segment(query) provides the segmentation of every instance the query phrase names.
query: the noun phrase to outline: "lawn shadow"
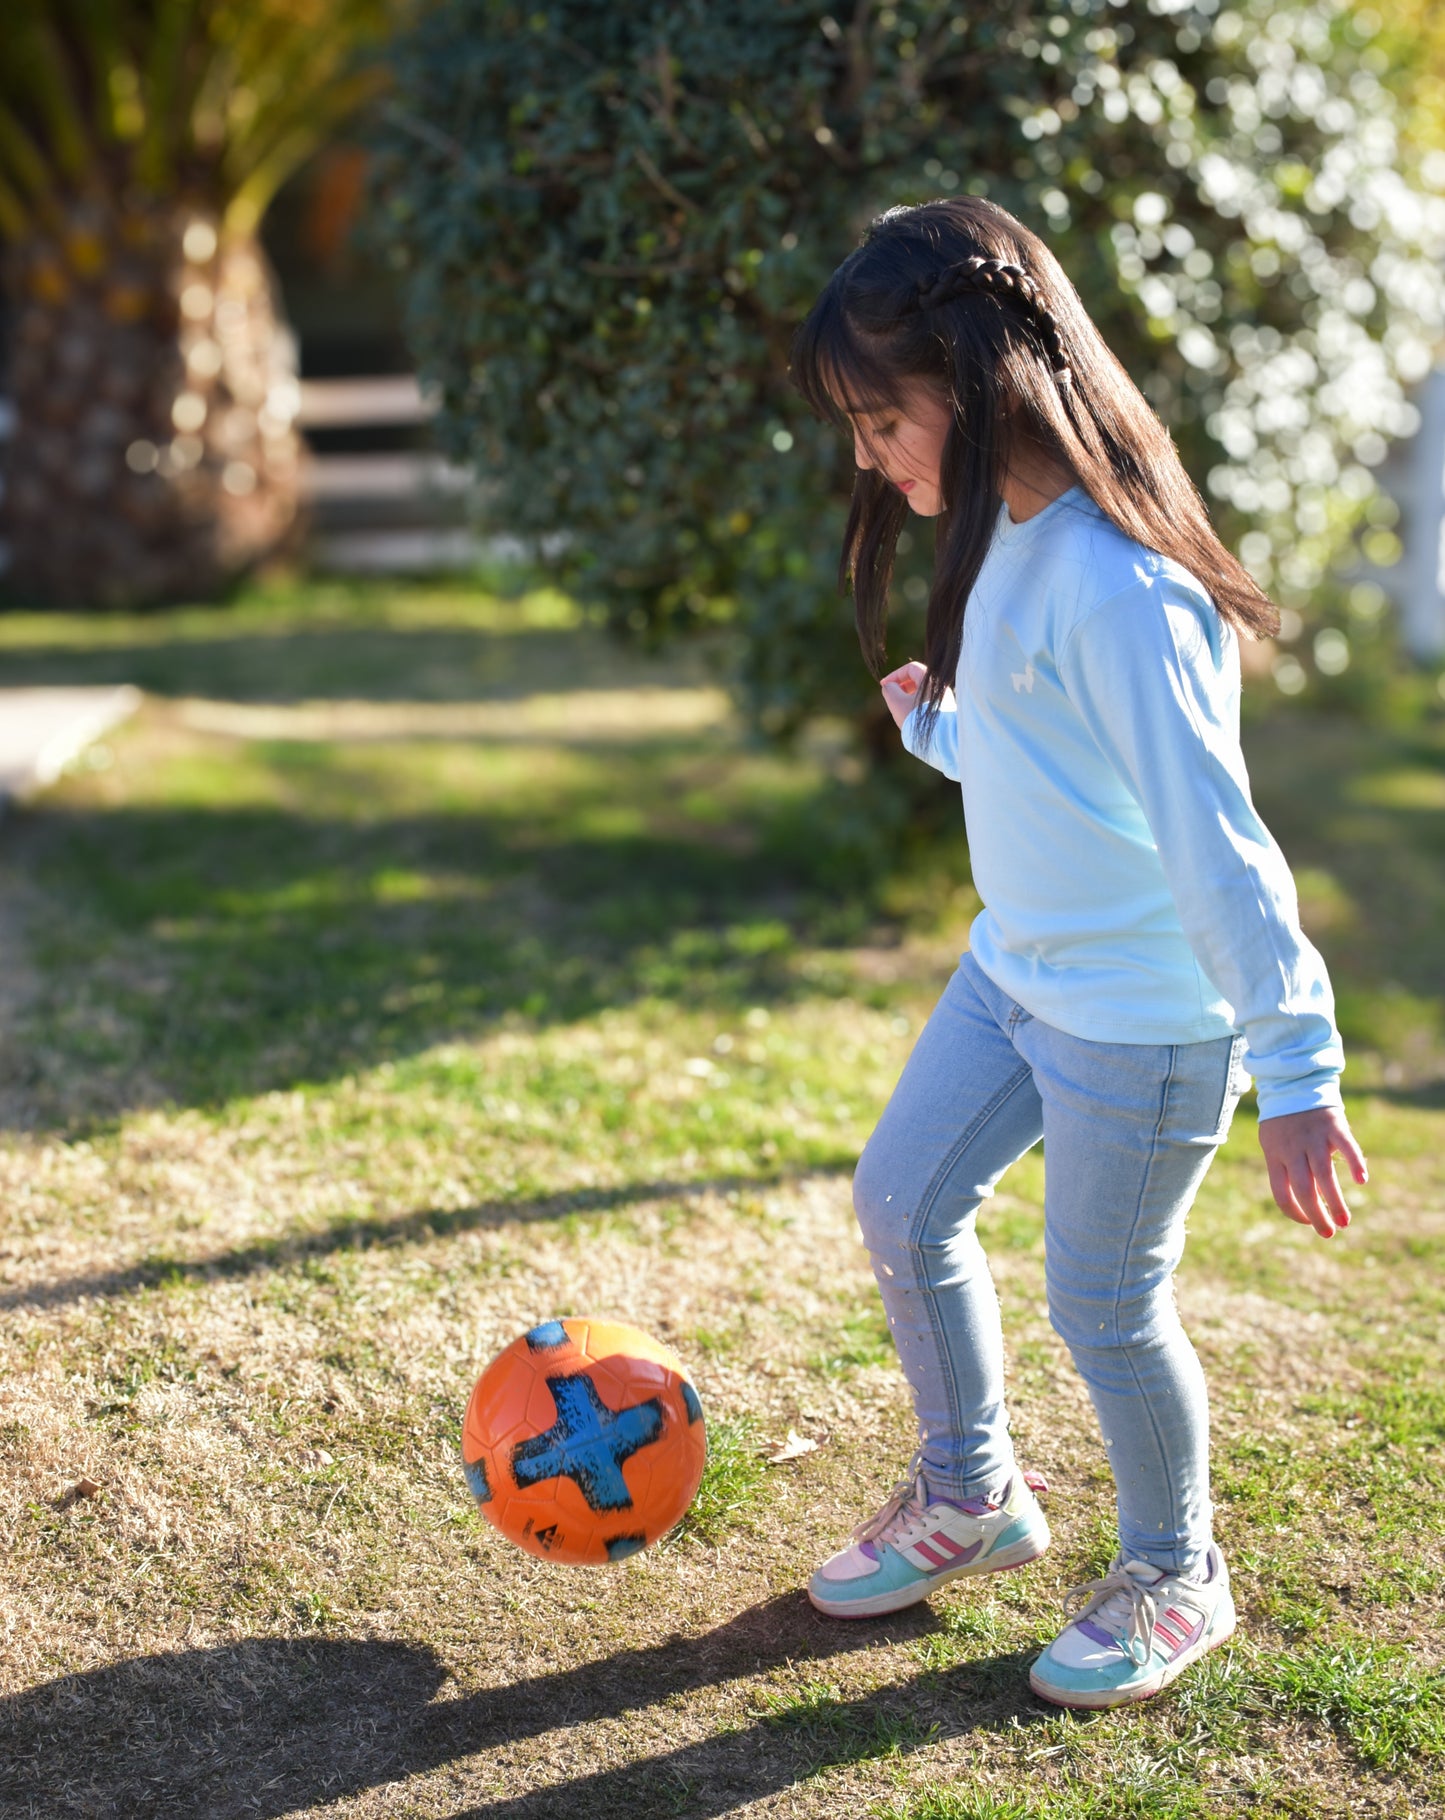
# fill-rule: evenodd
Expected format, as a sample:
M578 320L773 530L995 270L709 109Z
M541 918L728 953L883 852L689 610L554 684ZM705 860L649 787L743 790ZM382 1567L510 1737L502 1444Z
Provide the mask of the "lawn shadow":
M471 625L392 625L362 618L328 625L263 627L91 644L0 645L0 679L6 687L73 686L129 683L159 698L199 697L234 703L284 705L305 701L453 702L515 700L534 693L673 680L686 668L675 658L659 663L595 631L520 626L506 631Z
M1329 886L1317 905L1316 939L1345 1005L1338 1007L1346 1043L1373 1044L1373 996L1380 987L1402 986L1434 1010L1439 1027L1445 1027L1445 982L1438 932L1445 920L1445 818L1440 814L1438 780L1445 767L1445 727L1387 729L1327 711L1290 710L1252 721L1241 732L1258 812L1305 883L1300 896L1306 903L1321 882ZM1351 988L1364 998L1359 1012L1351 1016Z
M636 1713L748 1678L926 1635L937 1622L926 1606L877 1622L841 1626L818 1616L799 1592L750 1608L713 1632L668 1640L502 1687L448 1696L445 1664L424 1644L352 1639L268 1638L122 1661L0 1699L0 1812L40 1820L145 1820L179 1814L206 1820L272 1819L455 1764L484 1751ZM535 1793L506 1792L464 1811L469 1820L586 1814L590 1820L723 1815L833 1764L907 1753L938 1737L1037 1722L1043 1715L1026 1688L1026 1652L1013 1652L909 1679L857 1699L810 1705L808 1724L772 1714L737 1727L726 1708L721 1730L644 1759L604 1767Z
M754 1175L733 1175L700 1179L664 1179L623 1184L611 1188L575 1189L530 1200L494 1200L459 1208L425 1208L393 1218L350 1218L320 1229L301 1230L191 1259L150 1256L131 1266L82 1274L0 1291L0 1312L26 1308L52 1308L83 1299L118 1297L164 1284L243 1278L327 1255L420 1244L464 1232L609 1211L653 1201L688 1201L706 1194L768 1188L793 1178L780 1170Z
M790 801L752 816L733 839L713 828L668 826L667 752L648 756L658 826L610 828L629 781L601 771L592 790L539 809L465 803L452 813L386 815L375 801L328 816L269 808L32 808L13 817L6 831L7 861L39 883L42 909L28 933L37 979L25 1029L0 1058L0 1075L28 1125L86 1134L143 1105L212 1108L238 1097L329 1081L451 1042L476 1041L510 1014L539 1029L645 1000L715 1009L723 1016L828 990L796 965L799 949L839 943L867 912L863 897L830 889L848 854L829 836L818 801Z

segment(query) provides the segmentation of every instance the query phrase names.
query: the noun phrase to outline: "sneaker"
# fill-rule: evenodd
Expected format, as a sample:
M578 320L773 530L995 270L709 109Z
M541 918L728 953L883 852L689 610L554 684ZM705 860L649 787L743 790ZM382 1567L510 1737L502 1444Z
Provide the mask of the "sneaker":
M1227 1567L1217 1546L1211 1544L1201 1578L1191 1579L1118 1555L1104 1577L1072 1589L1063 1603L1070 1622L1035 1662L1029 1676L1033 1691L1048 1702L1069 1707L1101 1709L1149 1698L1170 1684L1186 1667L1232 1635L1236 1620Z
M1033 1494L1048 1489L1040 1475L1016 1473L1002 1501L930 1499L916 1456L908 1477L898 1484L881 1510L854 1532L852 1544L823 1563L810 1578L807 1595L815 1608L834 1617L868 1617L896 1611L929 1597L939 1586L962 1576L997 1572L1021 1566L1042 1554L1051 1541L1048 1523Z

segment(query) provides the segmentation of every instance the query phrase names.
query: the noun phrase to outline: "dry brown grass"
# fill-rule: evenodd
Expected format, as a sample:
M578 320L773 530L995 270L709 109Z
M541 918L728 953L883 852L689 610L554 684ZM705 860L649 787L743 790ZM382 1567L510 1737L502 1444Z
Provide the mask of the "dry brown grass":
M23 1214L5 1244L4 1517L15 1578L3 1606L13 1813L847 1814L916 1783L961 1779L1007 1790L1026 1768L1043 1788L1080 1747L1028 1698L1020 1673L1058 1595L1094 1552L1109 1496L1085 1395L1041 1314L1042 1263L1032 1247L994 1252L1015 1360L1014 1422L1022 1458L1050 1475L1057 1549L1029 1574L948 1593L941 1614L991 1612L986 1645L931 1673L918 1657L941 1621L928 1611L854 1630L816 1618L797 1590L810 1564L878 1497L908 1446L905 1398L887 1365L827 1376L811 1363L839 1323L873 1295L841 1176L622 1201L598 1214L457 1213L449 1230L408 1229L397 1243L316 1239L347 1196L274 1126L263 1149L189 1119L149 1115L109 1166L85 1147L20 1144L7 1160ZM712 1418L752 1415L763 1434L795 1427L821 1442L817 1454L770 1474L755 1512L718 1546L668 1546L617 1571L560 1571L512 1552L468 1510L455 1459L457 1415L476 1364L540 1315L560 1309L623 1311L691 1355ZM1183 1301L1218 1389L1221 1437L1310 1447L1297 1392L1331 1358L1329 1324L1221 1283L1190 1282ZM1300 1724L1261 1737L1269 1777L1295 1782L1320 1814L1428 1812L1372 1784L1366 1806L1347 1755ZM198 1269L128 1289L156 1233L187 1234ZM1421 1620L1440 1611L1438 1592L1425 1603L1355 1615L1374 1637L1423 1643ZM788 1717L787 1702L817 1683L832 1691L821 1743ZM845 1760L879 1713L901 1733L900 1756ZM260 1235L312 1234L272 1257L256 1251ZM1226 1540L1260 1546L1228 1510ZM1342 1591L1359 1564L1335 1549ZM1000 1194L993 1213L1026 1212L1027 1202ZM98 1497L71 1495L83 1476L101 1485ZM223 1221L233 1244L218 1256L212 1238ZM1233 1763L1222 1787L1252 1773Z

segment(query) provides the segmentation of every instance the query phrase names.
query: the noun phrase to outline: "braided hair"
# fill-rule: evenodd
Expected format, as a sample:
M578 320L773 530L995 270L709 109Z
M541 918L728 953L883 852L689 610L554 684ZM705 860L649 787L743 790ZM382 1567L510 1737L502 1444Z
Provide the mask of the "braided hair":
M920 388L949 409L951 420L940 463L934 571L925 627L925 720L957 675L967 603L996 528L1006 478L1016 457L1031 456L1061 476L1070 475L1125 535L1188 569L1206 588L1222 618L1255 638L1278 632L1279 612L1217 535L1168 432L1090 318L1073 285L1043 241L1007 211L978 196L957 196L881 214L828 281L793 341L791 377L816 413L853 433L879 414L909 414ZM840 564L840 587L853 592L860 645L876 676L889 666L885 639L895 547L912 514L909 500L874 467L857 471Z
M975 254L920 279L906 311L928 310L973 292L989 295L1006 307L1013 306L1033 331L1048 358L1055 382L1064 389L1072 383L1072 372L1064 350L1060 328L1041 288L1020 264Z

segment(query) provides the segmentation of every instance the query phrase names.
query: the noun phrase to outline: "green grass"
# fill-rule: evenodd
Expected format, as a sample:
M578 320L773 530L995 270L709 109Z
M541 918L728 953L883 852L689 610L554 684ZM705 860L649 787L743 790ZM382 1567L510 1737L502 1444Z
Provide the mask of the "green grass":
M977 1601L969 1599L941 1608L936 1626L913 1645L913 1653L925 1669L938 1673L964 1671L974 1680L997 1678L1000 1664L1022 1645L1041 1647L1054 1635L1051 1616L1038 1626L1020 1621L1020 1614L998 1600ZM1012 1672L1011 1664L1000 1671L1005 1675Z
M716 1543L745 1520L746 1514L755 1507L767 1469L761 1457L758 1424L750 1416L744 1415L711 1422L708 1427L708 1456L697 1495L674 1535L675 1540L692 1539L704 1544Z
M880 1820L1188 1820L1210 1811L1204 1793L1176 1779L1144 1776L1145 1787L1098 1789L1084 1787L1038 1803L969 1790L941 1789L874 1809Z
M407 1066L400 1088L465 1090L476 1056L447 1056L451 1079L437 1083L438 1046L472 1039L510 1017L531 1026L572 1025L623 1005L707 1007L707 1050L759 1008L845 996L853 984L829 953L858 915L834 890L857 845L841 787L821 762L758 751L713 729L628 743L467 741L176 740L163 719L148 739L122 735L101 792L78 791L41 820L29 858L45 890L75 906L72 915L33 931L36 959L52 987L43 1022L49 1041L30 1061L38 1094L82 1070L100 1110L141 1055L156 1094L209 1108L277 1087L315 1087L390 1061ZM355 628L320 617L290 624L278 609L179 616L173 642L157 640L154 618L132 644L101 643L93 670L76 658L71 622L11 622L7 671L17 682L67 673L133 675L163 698L215 690L227 700L394 697L403 677L421 704L457 695L506 706L526 676L550 691L571 683L617 691L620 657L604 638L555 628L551 599L507 635L487 630L494 618L444 594L389 610L364 593ZM688 1084L693 1106L667 1109L680 1151L730 1128L796 1162L836 1161L844 1149L812 1134L860 1116L859 1096L793 1042L738 1031L738 1060ZM588 1121L616 1125L630 1086L576 1063L526 1071L520 1102L544 1116L575 1103ZM763 1134L746 1110L759 1099L791 1101L801 1116ZM693 680L676 667L640 677L644 689ZM54 641L30 650L17 645L24 626ZM893 995L863 990L881 1010Z
M957 821L908 835L893 784L859 781L840 728L814 728L787 754L755 745L727 715L702 652L646 661L610 641L555 595L332 584L251 589L232 606L131 617L0 615L0 669L8 682L139 681L145 707L43 798L1 824L0 1193L0 1532L7 1537L0 1806L75 1813L260 1812L586 1812L603 1820L748 1808L921 1820L1125 1820L1442 1813L1445 1425L1437 1365L1445 1320L1445 1070L1444 715L1382 729L1252 701L1245 736L1257 804L1296 868L1306 925L1328 960L1346 1034L1348 1116L1372 1163L1350 1232L1323 1246L1273 1208L1248 1097L1194 1211L1179 1297L1211 1380L1217 1520L1243 1615L1238 1638L1147 1709L1079 1719L1033 1702L1025 1674L1069 1587L1102 1571L1113 1551L1111 1491L1085 1399L1043 1311L1043 1155L1022 1158L988 1208L986 1239L1004 1306L1019 1453L1050 1476L1054 1549L1029 1572L960 1585L897 1620L830 1626L803 1599L805 1575L886 1492L911 1449L911 1416L848 1203L849 1172L978 908ZM614 1570L561 1571L511 1550L477 1517L457 1468L460 1412L480 1366L536 1320L575 1310L631 1319L663 1336L693 1367L709 1422L709 1464L694 1508L665 1544ZM761 1452L794 1427L818 1448L774 1469Z
M847 1316L838 1326L827 1347L810 1361L814 1369L829 1375L840 1375L862 1366L872 1366L894 1361L896 1353L881 1306L860 1309Z
M1306 1720L1346 1742L1362 1766L1376 1769L1398 1769L1445 1753L1445 1673L1423 1670L1406 1649L1373 1647L1367 1640L1336 1636L1312 1648L1254 1662L1248 1697L1269 1711Z
M810 1776L843 1764L896 1758L924 1747L938 1729L919 1720L915 1714L875 1700L848 1701L837 1684L825 1681L808 1681L787 1691L763 1690L754 1708L769 1734L786 1742L804 1757Z
M1318 1738L1334 1739L1347 1750L1357 1776L1417 1767L1445 1752L1445 1678L1422 1670L1407 1651L1337 1636L1329 1645L1278 1653L1236 1648L1191 1672L1172 1696L1176 1721L1172 1737L1160 1737L1152 1720L1121 1727L1118 1715L1052 1720L1053 1741L1028 1753L1032 1759L1059 1763L1064 1772L1055 1791L1024 1797L969 1788L927 1788L874 1809L880 1820L1180 1820L1211 1813L1308 1813L1308 1802L1295 1807L1286 1790L1263 1781L1252 1792L1211 1784L1215 1771L1239 1757L1259 1754L1262 1723L1299 1721Z

